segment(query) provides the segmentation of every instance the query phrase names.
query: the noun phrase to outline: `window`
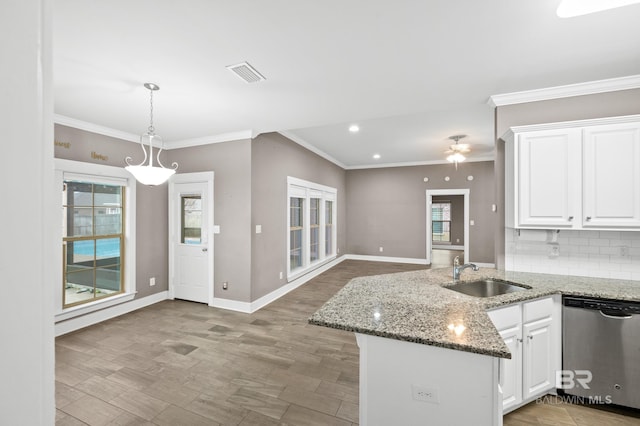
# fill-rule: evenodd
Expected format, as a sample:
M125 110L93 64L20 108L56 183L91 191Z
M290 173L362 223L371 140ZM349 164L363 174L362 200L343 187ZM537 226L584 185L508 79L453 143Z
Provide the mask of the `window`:
M181 243L186 244L201 244L202 214L202 203L201 196L197 195L181 196Z
M450 242L451 240L450 232L451 220L451 203L447 201L432 204L432 242Z
M52 199L56 204L55 213L60 224L59 233L60 243L58 251L51 254L58 261L59 271L52 283L59 289L55 293L55 321L59 322L131 300L135 297L135 257L136 181L124 168L59 159L55 159L55 188L60 195Z
M97 184L83 181L65 180L62 193L63 213L63 308L89 302L123 292L122 274L123 270L122 254L124 247L123 219L124 211L124 186L115 185Z
M288 278L290 279L300 275L322 264L326 261L336 256L336 228L335 224L336 212L336 189L290 177L288 181L288 250Z

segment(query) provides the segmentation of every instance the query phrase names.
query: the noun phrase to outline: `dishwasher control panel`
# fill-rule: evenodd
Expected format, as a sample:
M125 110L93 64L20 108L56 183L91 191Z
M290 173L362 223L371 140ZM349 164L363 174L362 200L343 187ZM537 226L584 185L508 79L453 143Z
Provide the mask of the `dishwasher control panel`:
M640 314L640 302L620 301L601 299L590 299L569 297L567 296L563 298L564 306L584 309L588 309L612 312L616 312L621 314L634 315Z

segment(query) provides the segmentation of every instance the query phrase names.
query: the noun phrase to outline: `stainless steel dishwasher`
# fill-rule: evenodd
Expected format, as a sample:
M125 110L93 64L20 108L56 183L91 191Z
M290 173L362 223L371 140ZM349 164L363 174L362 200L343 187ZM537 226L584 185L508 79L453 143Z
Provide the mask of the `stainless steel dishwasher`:
M563 360L562 385L565 394L581 397L577 400L584 403L610 403L629 407L640 408L640 303L620 301L604 300L564 296L563 301Z

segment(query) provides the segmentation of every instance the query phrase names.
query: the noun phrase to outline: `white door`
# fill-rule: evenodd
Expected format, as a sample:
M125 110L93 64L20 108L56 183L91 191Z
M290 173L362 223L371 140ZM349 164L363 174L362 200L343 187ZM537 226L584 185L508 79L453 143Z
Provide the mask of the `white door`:
M212 236L213 218L213 173L194 173L175 175L170 182L169 189L170 260L169 297L208 304L213 305L213 240Z

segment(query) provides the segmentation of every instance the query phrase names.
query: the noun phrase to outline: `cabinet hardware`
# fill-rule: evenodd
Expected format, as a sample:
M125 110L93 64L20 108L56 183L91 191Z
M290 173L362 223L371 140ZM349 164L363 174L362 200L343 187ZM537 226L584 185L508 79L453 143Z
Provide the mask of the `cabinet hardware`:
M591 221L591 216L587 216L586 219L586 221Z

